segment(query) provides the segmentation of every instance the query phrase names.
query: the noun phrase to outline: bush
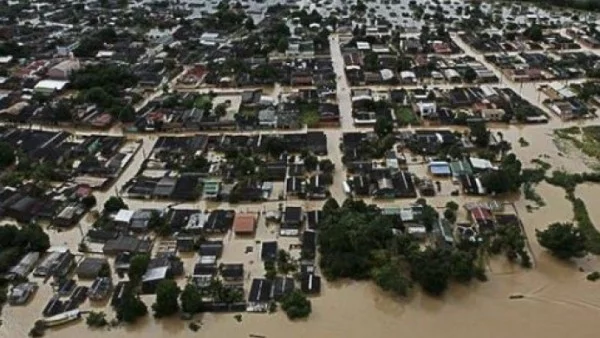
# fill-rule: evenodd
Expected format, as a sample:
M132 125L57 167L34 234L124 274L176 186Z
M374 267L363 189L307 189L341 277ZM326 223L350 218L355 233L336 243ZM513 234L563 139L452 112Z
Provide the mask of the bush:
M103 312L99 312L91 311L86 319L86 324L91 327L96 327L98 328L106 326L109 323L106 319L106 314Z
M550 225L546 230L542 231L536 230L536 236L541 246L551 251L554 256L561 259L569 259L575 257L582 257L586 255L585 243L585 239L580 230L575 227L572 223L558 223L558 222Z
M309 316L312 310L311 307L311 302L306 297L306 296L299 291L296 290L284 297L281 304L282 309L285 311L289 319L294 320L294 319L305 318Z
M586 276L586 279L589 281L598 281L596 280L600 279L600 272L596 271L594 271Z

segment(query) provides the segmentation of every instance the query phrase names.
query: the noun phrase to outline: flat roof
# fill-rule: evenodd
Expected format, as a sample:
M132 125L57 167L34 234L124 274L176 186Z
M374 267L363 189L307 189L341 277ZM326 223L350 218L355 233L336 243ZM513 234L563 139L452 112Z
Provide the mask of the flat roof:
M256 219L254 214L244 213L236 213L235 218L234 216L233 226L235 233L250 233L254 232L256 223Z
M42 80L36 84L34 88L35 89L48 90L62 90L69 82L70 81L54 80Z

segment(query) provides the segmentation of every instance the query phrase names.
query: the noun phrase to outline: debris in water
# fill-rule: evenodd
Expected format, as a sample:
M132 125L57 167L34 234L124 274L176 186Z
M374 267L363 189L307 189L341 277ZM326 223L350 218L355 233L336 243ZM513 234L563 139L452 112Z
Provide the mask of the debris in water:
M524 295L520 294L512 294L514 295L510 295L509 298L510 299L520 299L524 298Z
M241 322L242 320L242 316L241 314L237 314L233 317L237 320L235 321Z
M197 332L201 327L200 325L195 322L191 322L188 327L190 327L188 328L194 332Z

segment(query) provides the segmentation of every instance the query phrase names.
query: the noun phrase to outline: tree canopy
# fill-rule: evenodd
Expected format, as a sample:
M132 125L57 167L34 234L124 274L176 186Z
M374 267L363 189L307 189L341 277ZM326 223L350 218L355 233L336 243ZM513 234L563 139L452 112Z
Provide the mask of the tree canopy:
M585 256L586 252L585 245L585 238L579 229L578 229L571 223L558 223L558 222L549 225L547 229L542 231L536 229L536 236L541 246L549 250L555 257L562 259L567 259Z
M374 128L374 132L381 138L383 138L393 133L394 126L392 121L391 118L387 117L378 117L375 123Z
M303 294L299 290L294 290L294 291L285 296L282 301L281 304L282 309L285 311L289 319L294 319L305 318L309 316L312 310L310 300Z
M181 303L181 308L183 312L191 314L199 313L202 308L202 295L200 291L196 285L192 283L188 283L180 295Z
M0 169L3 169L11 165L15 162L16 158L16 156L14 150L9 144L4 142L0 142Z
M135 322L139 318L145 316L148 312L147 306L138 296L134 294L133 290L129 287L125 289L124 294L121 300L116 307L116 316L118 320L123 321L127 323L131 323Z
M156 294L156 302L152 306L154 313L155 317L159 318L173 315L179 311L179 307L178 298L181 291L174 280L163 280L157 285Z
M146 271L148 267L150 261L150 257L146 254L139 254L132 257L130 263L130 267L128 273L130 281L135 284L139 283L139 282Z
M126 205L121 197L111 196L104 204L104 211L109 213L116 212L122 209L128 209L127 203Z

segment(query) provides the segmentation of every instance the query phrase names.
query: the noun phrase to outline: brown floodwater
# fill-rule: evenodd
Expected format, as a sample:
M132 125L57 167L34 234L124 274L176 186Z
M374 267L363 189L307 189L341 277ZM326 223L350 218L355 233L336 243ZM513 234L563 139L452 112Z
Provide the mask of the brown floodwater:
M485 283L474 282L470 285L453 285L442 299L434 299L415 290L409 299L397 299L381 292L371 284L365 282L325 283L321 297L312 298L313 312L307 321L290 322L281 311L275 314L244 314L241 322L236 321L233 314L206 314L197 318L203 325L197 333L189 330L186 323L178 318L155 320L150 316L131 326L101 330L89 330L83 321L47 332L47 337L143 337L154 338L170 336L184 337L245 338L252 334L273 338L286 337L422 337L427 338L440 336L457 337L543 337L547 338L571 336L581 338L597 336L600 307L600 295L597 284L585 280L587 272L600 269L600 264L596 257L588 257L569 264L558 262L539 247L535 238L535 229L542 229L552 222L573 220L572 208L562 189L543 183L535 187L547 205L528 213L526 206L533 203L515 197L511 198L524 224L536 266L531 271L509 266L499 258L490 263L489 281ZM589 170L588 163L577 150L568 147L557 149L552 136L552 128L564 126L553 119L549 125L499 128L506 139L512 142L515 151L526 167L532 159L540 158L552 165L553 169L563 169L576 172ZM49 285L43 285L30 304L23 307L4 307L0 337L25 337L36 319L40 318L42 310L51 293ZM600 211L594 205L600 185L581 185L575 194L585 200L594 223L600 224ZM80 236L76 228L67 233L51 233L52 243L76 246ZM342 169L336 167L335 197L341 197L340 180L344 178ZM446 192L437 199L432 199L431 203L440 206L452 198ZM254 258L232 253L229 259L250 262ZM152 206L154 202L138 201L131 207ZM337 145L336 139L330 138L330 151L333 156L340 156L332 151ZM521 136L531 144L522 148L517 141ZM522 294L525 298L514 300L508 299L511 294ZM403 205L411 201L387 203L393 205ZM146 297L145 302L150 306L153 297ZM189 206L205 207L204 203L196 203ZM263 236L276 236L266 230ZM242 249L244 243L231 244ZM91 308L86 301L83 310ZM461 203L470 200L461 196ZM271 206L276 208L277 202L271 202ZM261 205L252 206L260 211ZM305 201L298 204L309 206Z

